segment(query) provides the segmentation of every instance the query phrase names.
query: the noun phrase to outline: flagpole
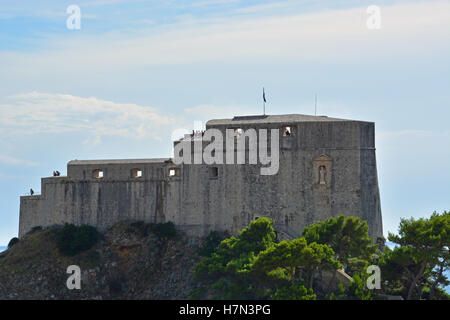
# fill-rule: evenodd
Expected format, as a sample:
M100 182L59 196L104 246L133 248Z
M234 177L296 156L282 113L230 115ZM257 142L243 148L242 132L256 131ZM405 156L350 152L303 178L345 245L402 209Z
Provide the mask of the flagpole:
M263 115L265 115L265 103L266 105L265 93L264 86L263 89Z
M315 116L317 116L317 94L315 94Z

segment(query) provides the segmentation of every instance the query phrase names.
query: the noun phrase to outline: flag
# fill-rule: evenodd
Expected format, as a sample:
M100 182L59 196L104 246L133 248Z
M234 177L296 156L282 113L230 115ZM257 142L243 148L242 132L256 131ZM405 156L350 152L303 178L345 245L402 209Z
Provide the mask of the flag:
M265 91L263 87L263 101L266 103Z

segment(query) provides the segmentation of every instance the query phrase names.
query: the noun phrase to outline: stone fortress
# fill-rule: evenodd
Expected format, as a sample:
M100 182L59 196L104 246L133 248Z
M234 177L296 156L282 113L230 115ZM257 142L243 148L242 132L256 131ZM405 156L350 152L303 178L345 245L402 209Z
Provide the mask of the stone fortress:
M382 221L375 152L375 124L371 122L357 121L297 114L283 115L242 116L231 119L211 120L206 123L206 129L218 129L225 135L225 130L279 129L279 171L274 175L260 175L260 165L248 164L175 164L171 158L158 159L102 160L75 160L68 163L66 176L41 178L41 195L24 196L20 197L20 215L19 236L23 236L34 227L68 223L94 225L101 231L122 220L143 221L156 223L171 221L180 229L192 235L204 235L213 230L226 231L235 234L257 217L268 217L274 220L276 230L280 238L299 237L304 227L315 222L340 215L359 217L368 222L370 235L375 239L382 236ZM183 140L173 142L175 146Z

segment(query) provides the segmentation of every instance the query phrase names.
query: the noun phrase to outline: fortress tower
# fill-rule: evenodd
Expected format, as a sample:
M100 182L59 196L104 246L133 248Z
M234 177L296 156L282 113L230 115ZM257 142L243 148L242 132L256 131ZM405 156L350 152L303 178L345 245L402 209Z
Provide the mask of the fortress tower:
M280 237L298 237L306 225L339 215L356 216L368 222L370 235L375 239L382 236L382 222L376 164L374 123L296 114L285 115L251 116L208 121L205 129L216 129L222 132L224 137L226 129L232 129L238 133L253 129L279 129L279 169L275 175L262 175L258 164L199 164L174 164L173 159L101 160L75 160L68 163L67 176L42 178L42 195L22 196L20 200L20 218L19 237L23 235L34 227L68 223L93 225L103 231L120 220L142 220L148 222L174 222L177 227L191 234L204 235L213 230L226 230L234 234L258 217L271 217L275 222L275 227ZM237 134L236 139L246 139L245 134L241 137ZM175 146L183 141L174 141Z

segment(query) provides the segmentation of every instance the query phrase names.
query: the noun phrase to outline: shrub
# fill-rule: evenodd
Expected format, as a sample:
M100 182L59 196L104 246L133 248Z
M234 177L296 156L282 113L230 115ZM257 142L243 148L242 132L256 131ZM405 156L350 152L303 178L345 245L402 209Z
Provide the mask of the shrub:
M170 239L175 237L176 235L176 230L175 226L173 222L168 222L164 223L150 224L150 230L158 236L162 238L165 238Z
M19 239L16 237L15 237L11 239L8 244L8 249L12 248L11 247L19 242Z
M97 242L98 238L98 232L96 228L88 225L76 226L72 224L65 224L61 231L59 233L57 237L57 246L61 254L68 256L73 256L83 251L90 249Z
M212 253L216 251L224 237L223 237L216 231L211 231L205 239L205 240L202 246L198 249L198 253L200 256L207 257L211 256Z
M125 232L129 234L134 234L141 238L146 237L148 234L146 224L143 222L145 221L138 221L128 224L130 225L126 228Z
M42 226L36 226L32 228L27 234L32 234L42 230L43 229Z

